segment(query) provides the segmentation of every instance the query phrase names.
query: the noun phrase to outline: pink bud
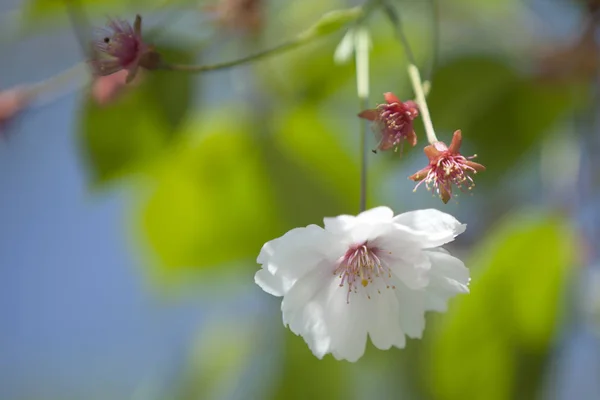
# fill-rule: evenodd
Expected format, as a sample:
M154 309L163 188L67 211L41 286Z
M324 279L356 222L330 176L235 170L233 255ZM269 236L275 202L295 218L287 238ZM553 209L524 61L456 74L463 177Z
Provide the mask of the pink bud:
M4 137L6 125L21 111L26 107L29 102L29 97L26 89L22 87L18 87L10 89L4 91L0 91L0 135Z

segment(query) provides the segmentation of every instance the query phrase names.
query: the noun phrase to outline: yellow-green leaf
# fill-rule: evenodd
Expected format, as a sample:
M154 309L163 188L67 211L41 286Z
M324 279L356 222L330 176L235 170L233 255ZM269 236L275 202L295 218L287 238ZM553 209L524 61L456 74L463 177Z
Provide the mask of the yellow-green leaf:
M572 228L557 215L525 212L512 214L480 243L473 258L466 264L475 270L470 294L459 298L452 304L441 328L436 334L425 366L433 377L430 387L437 400L456 400L470 398L510 400L516 392L532 399L538 388L542 362L546 356L561 320L560 306L568 279L568 274L575 261ZM528 379L521 379L525 372Z

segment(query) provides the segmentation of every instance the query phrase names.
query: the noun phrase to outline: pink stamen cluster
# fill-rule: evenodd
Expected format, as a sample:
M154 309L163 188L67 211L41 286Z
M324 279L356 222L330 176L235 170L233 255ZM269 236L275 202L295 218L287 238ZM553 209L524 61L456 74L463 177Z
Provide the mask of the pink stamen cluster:
M351 247L342 258L338 266L334 272L334 275L338 275L341 280L339 286L342 287L348 285L347 301L349 304L349 297L352 292L357 293L359 284L365 288L376 278L380 277L384 279L391 278L391 272L387 266L382 261L378 255L380 251L377 247L370 247L366 241L364 244ZM370 294L366 295L370 300ZM388 289L391 286L386 285Z
M154 49L143 41L141 30L142 19L138 14L133 26L126 21L120 20L109 20L106 28L97 30L99 31L95 34L99 37L93 42L93 56L90 63L96 75L101 76L105 76L113 74L121 70L128 70L127 83L132 81L140 67L147 69L156 69L160 64L160 56Z
M450 147L448 147L442 142L437 142L432 145L425 147L424 151L429 160L429 165L408 178L414 181L419 181L415 188L415 190L424 182L429 190L433 189L437 193L444 203L448 202L452 195L452 186L454 185L464 192L472 189L475 185L472 175L485 170L483 165L471 161L475 156L466 157L460 154L460 147L462 140L461 131L457 130L454 134Z
M386 103L378 105L376 109L372 109L363 111L358 116L374 122L374 131L379 141L378 145L378 149L383 151L394 148L397 151L402 149L405 140L412 146L416 146L417 138L414 130L413 121L419 114L418 108L415 102L411 101L402 102L392 93L389 92L384 94Z

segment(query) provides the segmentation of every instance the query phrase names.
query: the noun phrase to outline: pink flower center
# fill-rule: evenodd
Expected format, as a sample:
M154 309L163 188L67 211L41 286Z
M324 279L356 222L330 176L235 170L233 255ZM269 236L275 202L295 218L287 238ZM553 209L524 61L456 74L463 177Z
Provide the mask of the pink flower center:
M405 135L411 132L407 132L412 129L410 125L415 116L414 113L410 109L406 109L397 103L390 104L381 104L378 106L379 114L379 120L383 123L386 130L385 134L394 136L386 139L394 144L392 145L398 145Z
M347 302L349 303L349 297L351 292L357 293L359 286L366 287L376 278L380 277L386 280L392 276L389 268L385 264L377 254L381 252L378 248L369 246L367 241L365 243L351 247L341 259L339 264L333 275L339 275L340 281L339 287L348 286ZM370 299L368 292L366 296ZM386 288L391 288L387 284Z
M425 179L417 184L417 188L424 181L429 191L432 188L441 196L440 189L445 189L449 194L451 191L451 184L455 185L464 192L473 189L475 184L470 174L478 172L475 169L467 164L467 158L461 155L456 155L448 154L439 158L436 164L432 164Z

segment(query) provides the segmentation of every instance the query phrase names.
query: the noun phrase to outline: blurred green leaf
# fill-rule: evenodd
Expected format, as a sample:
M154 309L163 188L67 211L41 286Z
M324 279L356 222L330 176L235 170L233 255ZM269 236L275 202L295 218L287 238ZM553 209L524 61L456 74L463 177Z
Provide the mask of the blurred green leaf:
M359 197L359 171L356 158L351 156L334 133L337 127L321 115L317 107L306 105L282 113L274 121L273 143L268 143L267 158L271 167L269 172L279 196L279 201L286 206L291 224L295 226L321 222L323 216L357 212Z
M574 103L567 87L542 85L520 76L502 60L477 56L466 56L452 61L440 68L434 76L432 90L429 99L433 118L440 140L449 143L453 130L462 129L464 141L464 154L476 153L481 157L477 160L487 167L486 173L481 175L477 180L492 181L518 161L520 157L567 112L573 107Z
M353 81L354 72L351 64L339 66L334 64L333 55L336 45L340 38L324 39L314 43L310 43L295 50L285 53L280 56L262 62L260 72L262 76L262 81L265 86L274 90L276 95L308 102L319 101L338 90L343 85Z
M231 320L215 321L200 332L190 356L190 364L178 396L179 400L206 399L219 399L232 398L236 393L240 397L241 391L245 392L246 396L252 397L242 386L242 377L251 365L252 357L257 350L257 344L262 344L265 348L261 334L261 329L254 321L242 321L237 317L235 321Z
M426 368L430 368L434 380L428 383L436 399L449 400L470 398L499 399L533 399L540 382L541 367L560 321L559 311L569 272L574 263L574 243L572 230L560 217L552 215L533 215L526 213L511 215L481 242L468 265L481 271L471 284L471 294L457 299L451 307L442 327L436 334Z
M189 130L199 139L183 141L157 169L153 177L155 184L147 203L143 208L142 221L145 237L158 257L159 267L167 274L185 270L213 267L245 258L256 258L263 243L282 233L279 209L274 202L262 151L256 140L249 135L249 120L238 110L235 119L230 118L229 107L226 112L215 112L205 117L198 123L192 124Z
M141 167L152 162L165 150L180 131L179 127L184 120L190 105L192 92L192 78L189 74L173 73L162 71L145 72L139 86L134 85L112 104L100 106L89 96L80 115L81 121L82 146L90 169L93 182L97 184L106 183L114 178L135 172ZM160 49L160 53L171 59L190 61L190 57L181 51Z
M286 337L285 360L279 386L271 398L275 400L335 399L344 399L353 398L353 385L348 380L350 363L337 361L330 354L321 360L314 356L302 338L294 335L291 331L286 329Z
M313 38L330 34L339 30L349 23L354 21L363 15L363 11L361 7L355 7L350 9L338 10L334 10L326 13L312 26L300 35L300 37Z
M40 24L45 25L49 22L56 19L65 19L67 16L67 6L70 0L25 0L21 10L21 22L26 30L39 28ZM86 14L105 15L110 12L113 15L128 10L135 10L138 14L149 9L154 9L169 3L179 3L185 1L163 0L133 0L126 2L115 0L79 0L73 5L81 8ZM91 29L92 27L81 26L85 29ZM86 21L80 21L81 24Z

